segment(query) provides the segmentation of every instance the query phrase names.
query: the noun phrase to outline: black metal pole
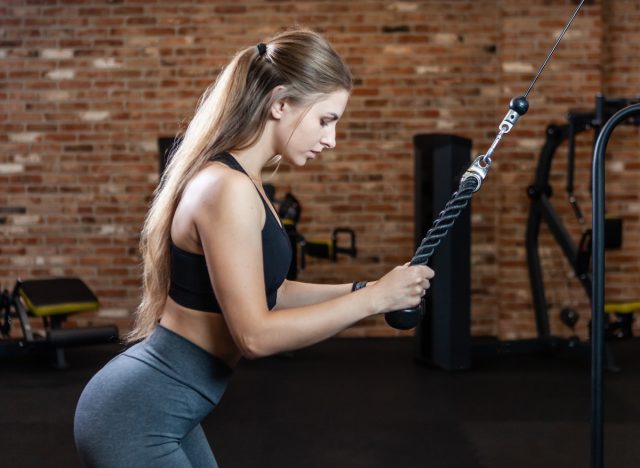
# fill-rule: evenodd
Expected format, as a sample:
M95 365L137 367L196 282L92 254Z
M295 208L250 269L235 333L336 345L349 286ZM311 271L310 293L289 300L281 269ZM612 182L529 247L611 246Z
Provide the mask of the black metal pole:
M604 366L604 219L604 202L605 198L604 183L604 158L608 142L612 132L617 125L636 113L640 115L640 104L635 104L622 109L612 116L602 128L599 135L594 149L592 182L593 188L593 199L592 212L593 226L592 249L593 254L592 301L592 344L591 380L592 392L591 450L591 468L603 468L604 464L603 444L604 412L603 370Z

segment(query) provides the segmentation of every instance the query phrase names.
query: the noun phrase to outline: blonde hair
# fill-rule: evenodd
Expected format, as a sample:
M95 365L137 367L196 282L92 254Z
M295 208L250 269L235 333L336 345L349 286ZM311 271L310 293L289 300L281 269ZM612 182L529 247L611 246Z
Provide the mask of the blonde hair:
M186 185L201 169L212 156L234 149L244 149L255 143L265 129L271 105L279 99L286 99L295 104L303 105L312 103L325 95L340 89L351 91L353 78L347 66L331 46L320 34L304 29L286 30L275 36L262 47L252 46L238 52L200 99L195 114L173 154L160 181L141 233L140 248L143 261L143 297L136 311L134 328L126 338L130 341L142 339L153 330L159 319L168 294L170 278L170 233L173 215ZM276 94L271 91L282 85L282 90Z

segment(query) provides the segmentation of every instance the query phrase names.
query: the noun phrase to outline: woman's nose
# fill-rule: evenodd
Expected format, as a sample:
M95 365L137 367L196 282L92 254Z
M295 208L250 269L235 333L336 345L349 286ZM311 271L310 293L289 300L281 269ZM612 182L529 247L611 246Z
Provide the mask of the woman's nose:
M327 148L331 149L336 147L336 134L335 129L333 129L328 132L321 138L320 143Z

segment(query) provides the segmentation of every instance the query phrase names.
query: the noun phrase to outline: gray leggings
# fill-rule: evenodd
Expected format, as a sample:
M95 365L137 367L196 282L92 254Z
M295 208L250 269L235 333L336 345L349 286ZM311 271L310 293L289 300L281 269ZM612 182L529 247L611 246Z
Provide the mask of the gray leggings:
M200 424L203 418L216 406L223 394L232 372L226 364L184 338L159 325L149 337L114 358L92 378L83 391L76 409L74 425L75 443L81 458L87 467L96 468L152 467L157 468L181 467L208 468L218 466Z

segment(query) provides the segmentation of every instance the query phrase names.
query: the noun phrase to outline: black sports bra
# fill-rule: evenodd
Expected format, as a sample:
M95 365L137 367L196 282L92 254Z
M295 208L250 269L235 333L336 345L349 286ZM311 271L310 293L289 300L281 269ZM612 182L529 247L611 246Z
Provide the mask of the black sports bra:
M185 307L206 312L222 313L222 311L212 287L204 255L189 252L179 248L171 242L171 278L169 296L177 303ZM275 306L277 298L277 291L285 279L289 270L292 256L292 249L288 235L278 222L267 202L258 191L263 202L266 214L266 218L262 233L263 265L267 304L270 310ZM209 158L223 163L231 168L248 175L231 154L225 152Z

